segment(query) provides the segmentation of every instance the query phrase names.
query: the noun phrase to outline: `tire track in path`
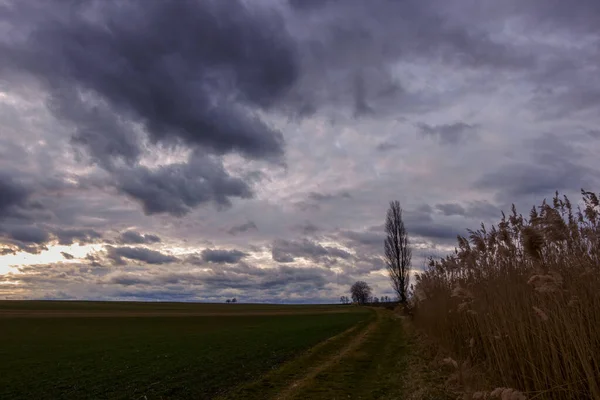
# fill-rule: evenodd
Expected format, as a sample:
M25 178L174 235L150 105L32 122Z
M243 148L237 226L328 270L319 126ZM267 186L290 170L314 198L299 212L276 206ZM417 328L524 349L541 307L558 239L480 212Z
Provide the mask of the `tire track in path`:
M275 398L277 400L288 400L293 398L295 394L310 384L316 376L337 364L339 362L344 358L360 347L360 346L365 340L377 327L381 319L380 311L376 311L376 317L375 321L371 322L367 328L355 337L339 351L331 357L317 365L309 369L306 374L294 381L279 393Z

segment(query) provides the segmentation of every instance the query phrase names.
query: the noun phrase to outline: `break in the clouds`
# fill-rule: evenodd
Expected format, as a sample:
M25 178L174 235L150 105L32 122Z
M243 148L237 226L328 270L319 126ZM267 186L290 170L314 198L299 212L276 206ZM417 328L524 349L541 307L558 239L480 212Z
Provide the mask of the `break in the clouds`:
M89 0L77 1L0 1L0 297L197 300L220 301L233 296L245 301L335 301L355 279L367 280L379 295L391 295L382 261L383 223L389 200L401 200L414 249L414 266L420 268L426 255L442 256L467 229L495 222L514 202L523 213L558 190L576 200L580 188L597 192L600 91L600 8L597 1L580 1L576 5L539 1L442 1L328 0L198 1Z

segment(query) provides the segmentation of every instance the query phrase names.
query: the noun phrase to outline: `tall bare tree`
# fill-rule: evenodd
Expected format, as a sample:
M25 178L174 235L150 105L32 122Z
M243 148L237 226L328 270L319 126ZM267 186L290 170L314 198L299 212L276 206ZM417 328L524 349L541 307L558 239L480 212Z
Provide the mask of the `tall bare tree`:
M387 214L385 228L387 236L384 245L386 266L388 271L393 289L395 290L401 303L406 303L410 277L409 277L412 255L412 250L402 216L402 210L399 201L391 201Z

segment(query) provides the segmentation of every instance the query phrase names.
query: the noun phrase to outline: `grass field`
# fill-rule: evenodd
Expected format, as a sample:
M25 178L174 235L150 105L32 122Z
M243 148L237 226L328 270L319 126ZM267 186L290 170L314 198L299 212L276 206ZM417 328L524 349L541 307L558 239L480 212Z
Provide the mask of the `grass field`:
M403 392L406 357L409 353L403 327L396 315L387 310L377 309L375 318L360 323L353 328L318 345L298 358L250 383L237 388L220 399L231 400L258 400L262 399L297 400L313 399L324 400L347 399L362 399L395 400L405 398Z
M225 396L270 374L286 361L288 366L305 358L308 349L329 338L336 337L320 346L334 345L331 350L336 349L336 338L352 337L374 320L375 313L367 309L348 306L296 306L237 304L128 303L89 302L0 302L0 400L21 399L204 399Z

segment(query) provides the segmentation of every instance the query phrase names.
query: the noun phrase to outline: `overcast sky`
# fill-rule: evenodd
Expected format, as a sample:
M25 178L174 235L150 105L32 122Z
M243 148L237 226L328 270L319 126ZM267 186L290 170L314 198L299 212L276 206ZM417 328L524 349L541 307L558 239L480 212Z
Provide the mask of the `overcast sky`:
M392 295L382 261L384 215L390 200L400 200L414 250L413 265L420 269L426 256L441 256L454 248L456 235L481 224L495 223L512 202L524 213L558 190L578 201L580 188L597 192L600 146L600 2L547 0L265 0L259 1L167 0L0 0L0 299L32 298L223 301L234 296L241 301L336 302L356 279L366 280L378 295Z

